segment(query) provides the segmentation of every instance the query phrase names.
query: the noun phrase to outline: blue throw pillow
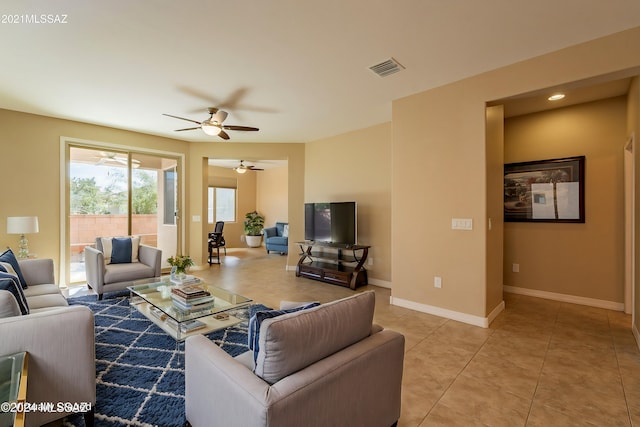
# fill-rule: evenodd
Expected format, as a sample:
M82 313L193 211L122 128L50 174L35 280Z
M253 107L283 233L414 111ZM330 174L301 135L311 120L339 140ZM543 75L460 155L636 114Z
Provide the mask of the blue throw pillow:
M29 314L29 309L25 295L23 290L19 283L17 277L8 273L0 272L0 289L10 291L14 296L23 315Z
M301 306L285 310L277 310L259 311L254 314L249 321L248 334L248 345L250 350L253 350L254 364L257 360L257 356L259 351L259 334L261 325L264 320L280 316L284 314L291 313L315 307L321 305L317 302L313 302Z
M19 285L25 290L28 286L21 271L18 261L11 249L7 249L5 252L0 255L0 262L7 262L12 266L15 271L19 281Z
M132 263L132 242L131 238L117 238L113 237L112 241L111 264L128 263Z

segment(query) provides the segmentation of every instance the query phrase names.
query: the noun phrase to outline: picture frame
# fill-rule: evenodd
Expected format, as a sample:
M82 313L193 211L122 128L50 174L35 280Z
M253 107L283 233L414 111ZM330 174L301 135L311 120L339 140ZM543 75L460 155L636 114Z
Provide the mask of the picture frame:
M504 222L547 222L570 223L585 223L585 206L584 202L585 186L584 182L585 172L585 156L504 164Z

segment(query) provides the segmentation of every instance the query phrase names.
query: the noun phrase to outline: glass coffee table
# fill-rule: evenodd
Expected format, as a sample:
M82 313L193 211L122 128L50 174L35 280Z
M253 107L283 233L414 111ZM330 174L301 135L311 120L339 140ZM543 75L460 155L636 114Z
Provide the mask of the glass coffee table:
M0 426L13 426L15 427L24 426L24 411L18 411L26 401L27 377L27 366L28 354L25 352L15 354L0 356Z
M133 286L128 287L130 294L130 306L138 311L175 339L179 343L185 340L189 335L204 334L225 328L241 322L242 320L227 313L228 311L249 306L252 300L203 282L178 285L171 282L169 277L165 277L134 282Z

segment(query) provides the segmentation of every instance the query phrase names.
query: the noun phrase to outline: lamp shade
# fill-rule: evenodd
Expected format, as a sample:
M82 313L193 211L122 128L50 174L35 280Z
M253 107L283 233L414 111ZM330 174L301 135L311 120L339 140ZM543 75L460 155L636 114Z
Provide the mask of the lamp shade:
M7 217L7 234L30 234L39 232L38 217L36 216L24 216L22 217Z
M201 123L201 129L208 135L214 136L219 135L222 129L217 122L211 119L207 119Z

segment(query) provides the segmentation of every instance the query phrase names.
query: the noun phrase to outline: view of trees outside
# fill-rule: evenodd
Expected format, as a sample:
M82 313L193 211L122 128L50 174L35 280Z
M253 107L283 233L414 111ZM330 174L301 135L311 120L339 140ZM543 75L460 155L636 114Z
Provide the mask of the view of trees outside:
M122 214L127 213L127 182L126 169L117 167L106 167L106 176L101 176L98 181L95 177L73 177L71 181L70 210L72 215L113 214ZM133 184L132 199L132 214L157 214L157 171L134 169L132 173Z

